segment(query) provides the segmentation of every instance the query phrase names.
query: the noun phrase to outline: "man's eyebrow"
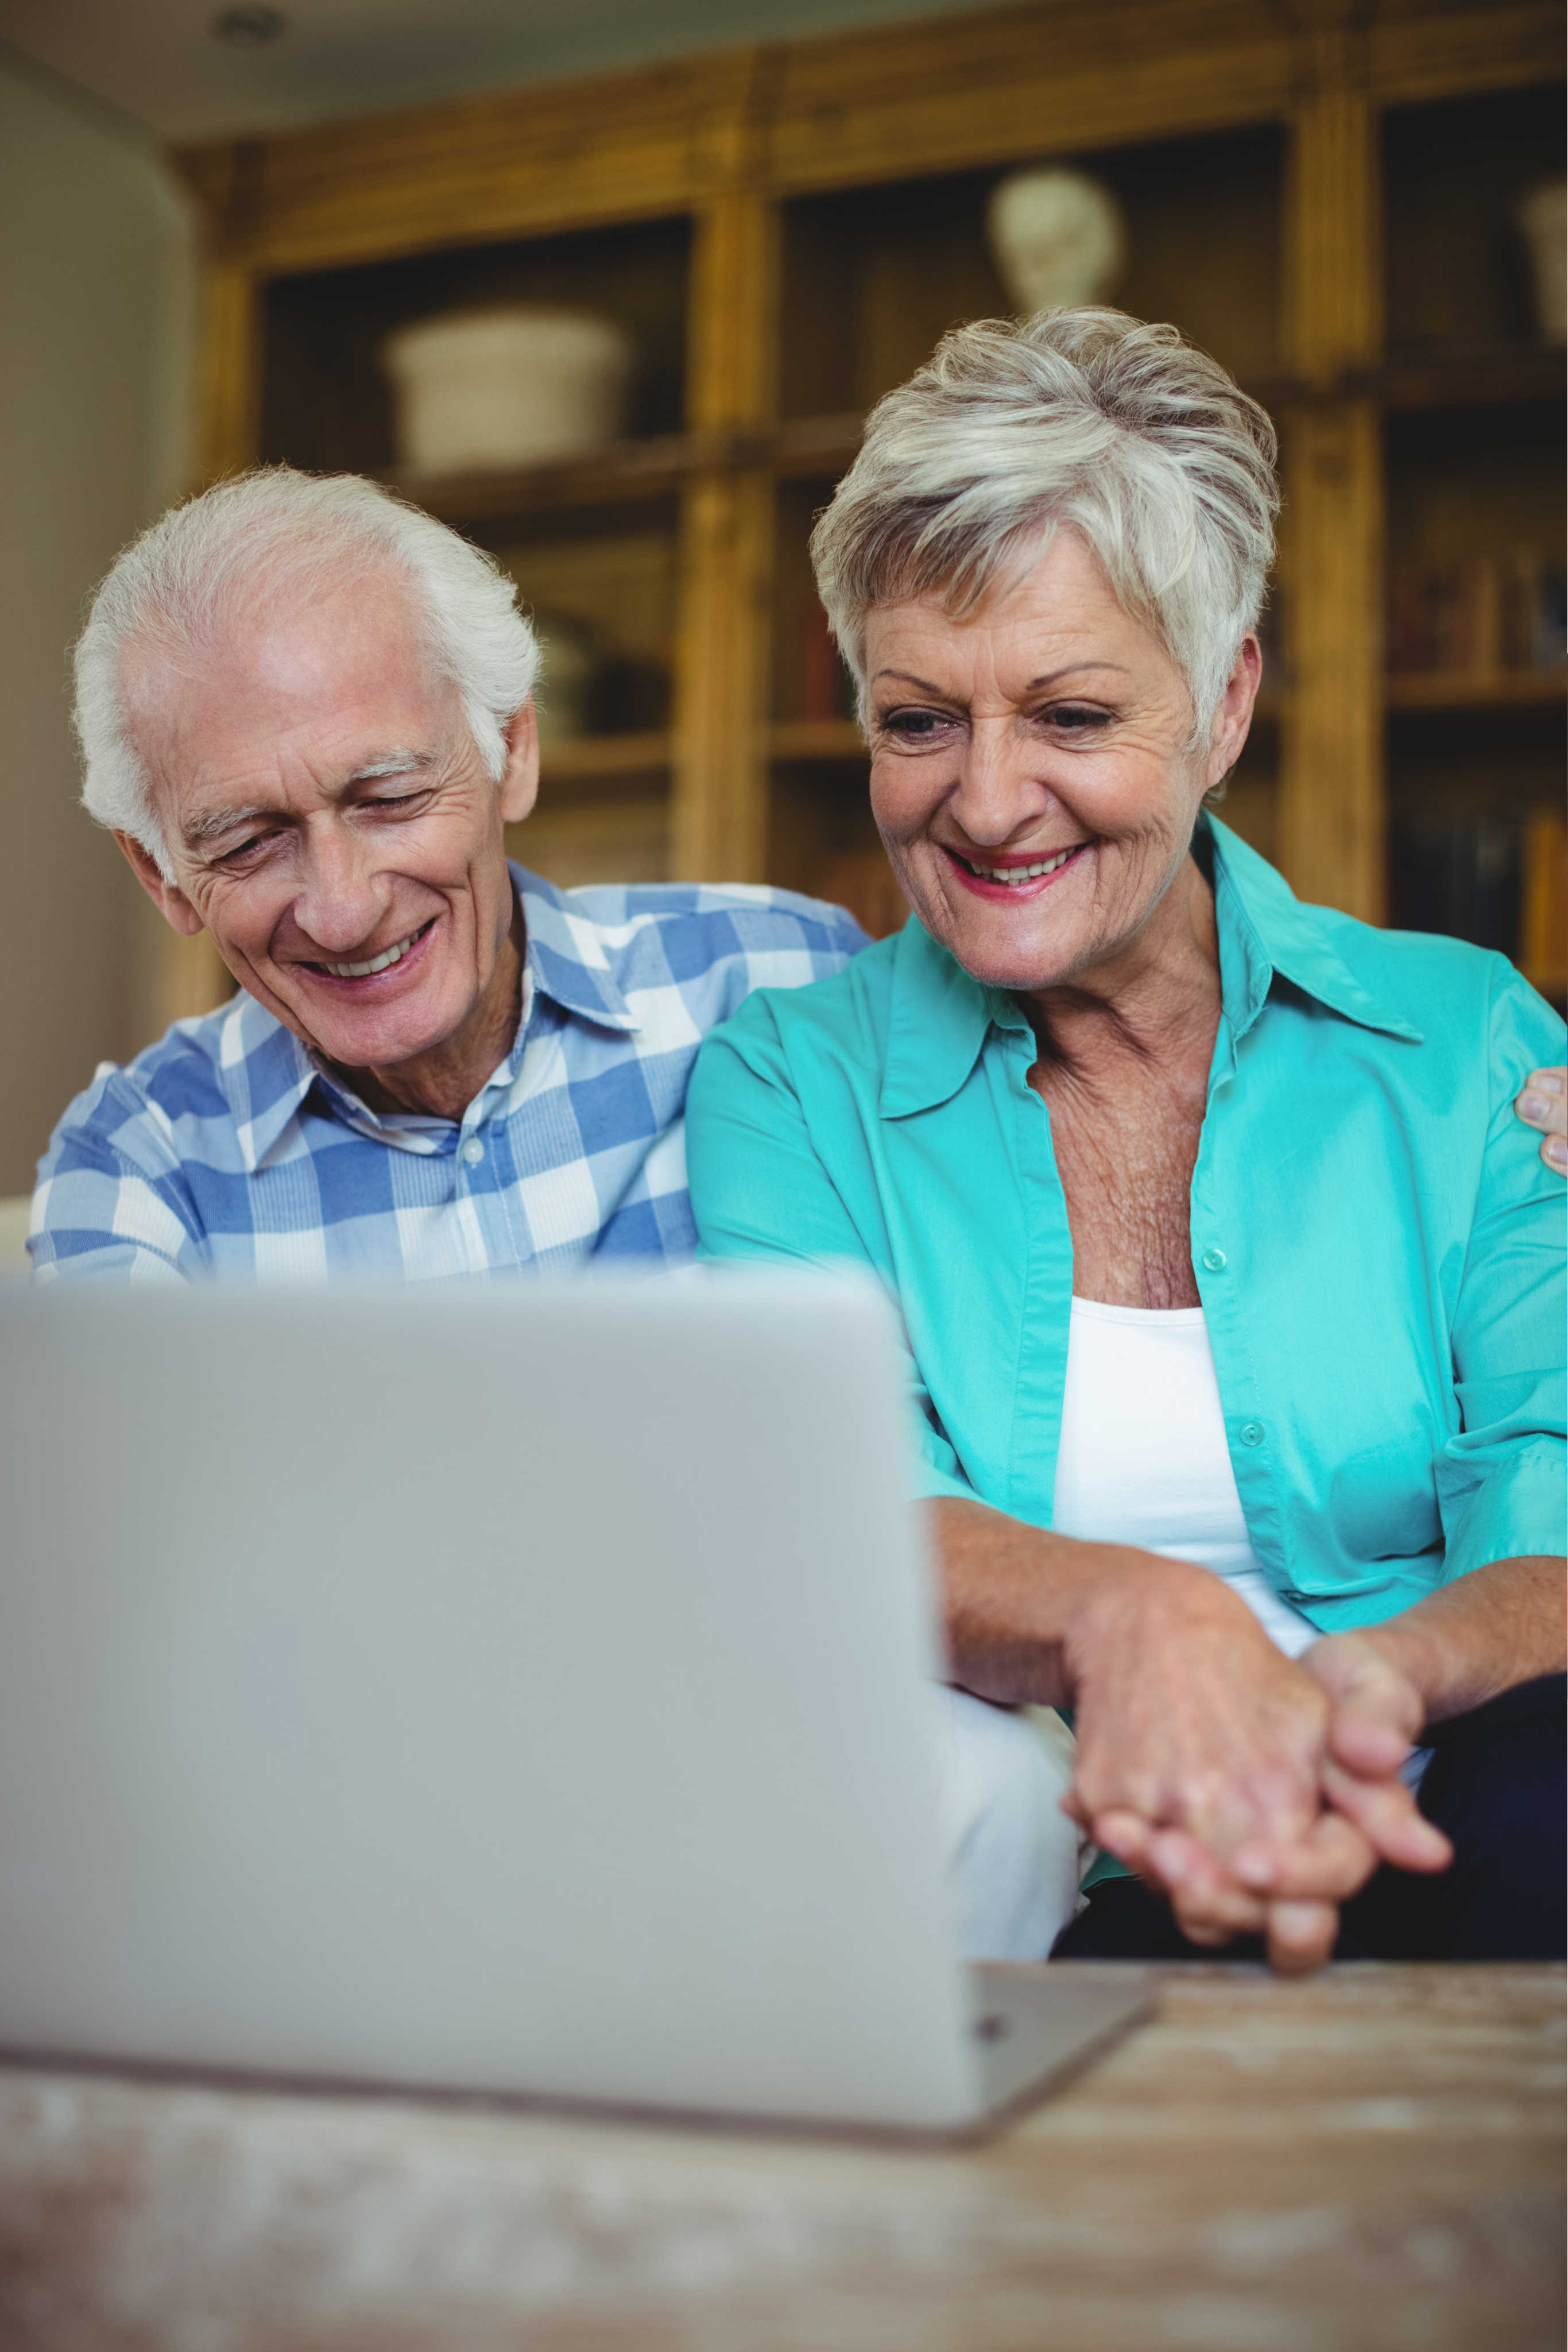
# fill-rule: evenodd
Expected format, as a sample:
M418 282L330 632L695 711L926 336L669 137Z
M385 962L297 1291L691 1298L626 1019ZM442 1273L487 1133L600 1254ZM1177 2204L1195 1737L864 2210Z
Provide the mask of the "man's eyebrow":
M436 754L428 751L413 751L398 748L392 750L354 770L345 780L348 784L366 782L426 769L435 764Z
M236 828L264 818L272 813L263 806L257 804L209 811L182 821L181 831L183 840L190 846L199 846Z

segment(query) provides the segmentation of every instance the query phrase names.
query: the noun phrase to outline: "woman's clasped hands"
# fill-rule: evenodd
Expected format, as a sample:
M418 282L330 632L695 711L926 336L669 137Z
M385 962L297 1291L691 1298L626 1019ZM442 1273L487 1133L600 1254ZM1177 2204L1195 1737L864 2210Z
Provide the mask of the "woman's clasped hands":
M1308 1970L1330 1957L1342 1906L1384 1862L1414 1872L1440 1872L1453 1857L1448 1840L1422 1817L1399 1774L1423 1722L1423 1703L1413 1685L1358 1635L1322 1639L1294 1662L1277 1649L1241 1600L1207 1570L1129 1550L1083 1608L1067 1646L1077 1730L1076 1769L1063 1807L1092 1840L1168 1896L1180 1928L1196 1943L1220 1947L1238 1935L1261 1935L1276 1968Z

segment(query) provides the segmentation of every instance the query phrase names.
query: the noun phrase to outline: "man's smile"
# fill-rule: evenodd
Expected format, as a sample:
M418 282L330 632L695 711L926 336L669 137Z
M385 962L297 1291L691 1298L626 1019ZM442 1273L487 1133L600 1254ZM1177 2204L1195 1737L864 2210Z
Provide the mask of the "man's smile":
M427 938L436 919L434 915L414 931L368 959L338 962L298 959L300 968L313 973L345 982L360 981L379 974L405 961Z

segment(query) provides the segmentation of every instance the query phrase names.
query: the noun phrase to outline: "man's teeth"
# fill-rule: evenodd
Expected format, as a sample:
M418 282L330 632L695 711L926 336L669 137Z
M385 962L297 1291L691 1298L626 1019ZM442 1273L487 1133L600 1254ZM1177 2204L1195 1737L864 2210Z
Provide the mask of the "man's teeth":
M378 972L396 963L422 937L429 927L427 923L401 942L392 946L375 958L357 962L323 962L323 969L334 976L348 978L366 976Z
M964 860L977 877L1009 885L1016 885L1053 872L1061 867L1082 845L1075 845L1048 858L1035 863L1001 868L989 867L972 860Z

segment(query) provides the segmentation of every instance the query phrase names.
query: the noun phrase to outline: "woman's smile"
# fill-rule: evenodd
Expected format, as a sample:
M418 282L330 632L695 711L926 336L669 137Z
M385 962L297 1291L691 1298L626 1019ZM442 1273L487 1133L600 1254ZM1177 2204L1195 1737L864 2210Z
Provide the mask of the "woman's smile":
M1079 841L1057 850L1008 855L995 853L983 859L957 850L945 843L937 844L962 886L978 898L1000 904L1035 898L1050 887L1066 880L1085 861L1094 846L1091 841Z

